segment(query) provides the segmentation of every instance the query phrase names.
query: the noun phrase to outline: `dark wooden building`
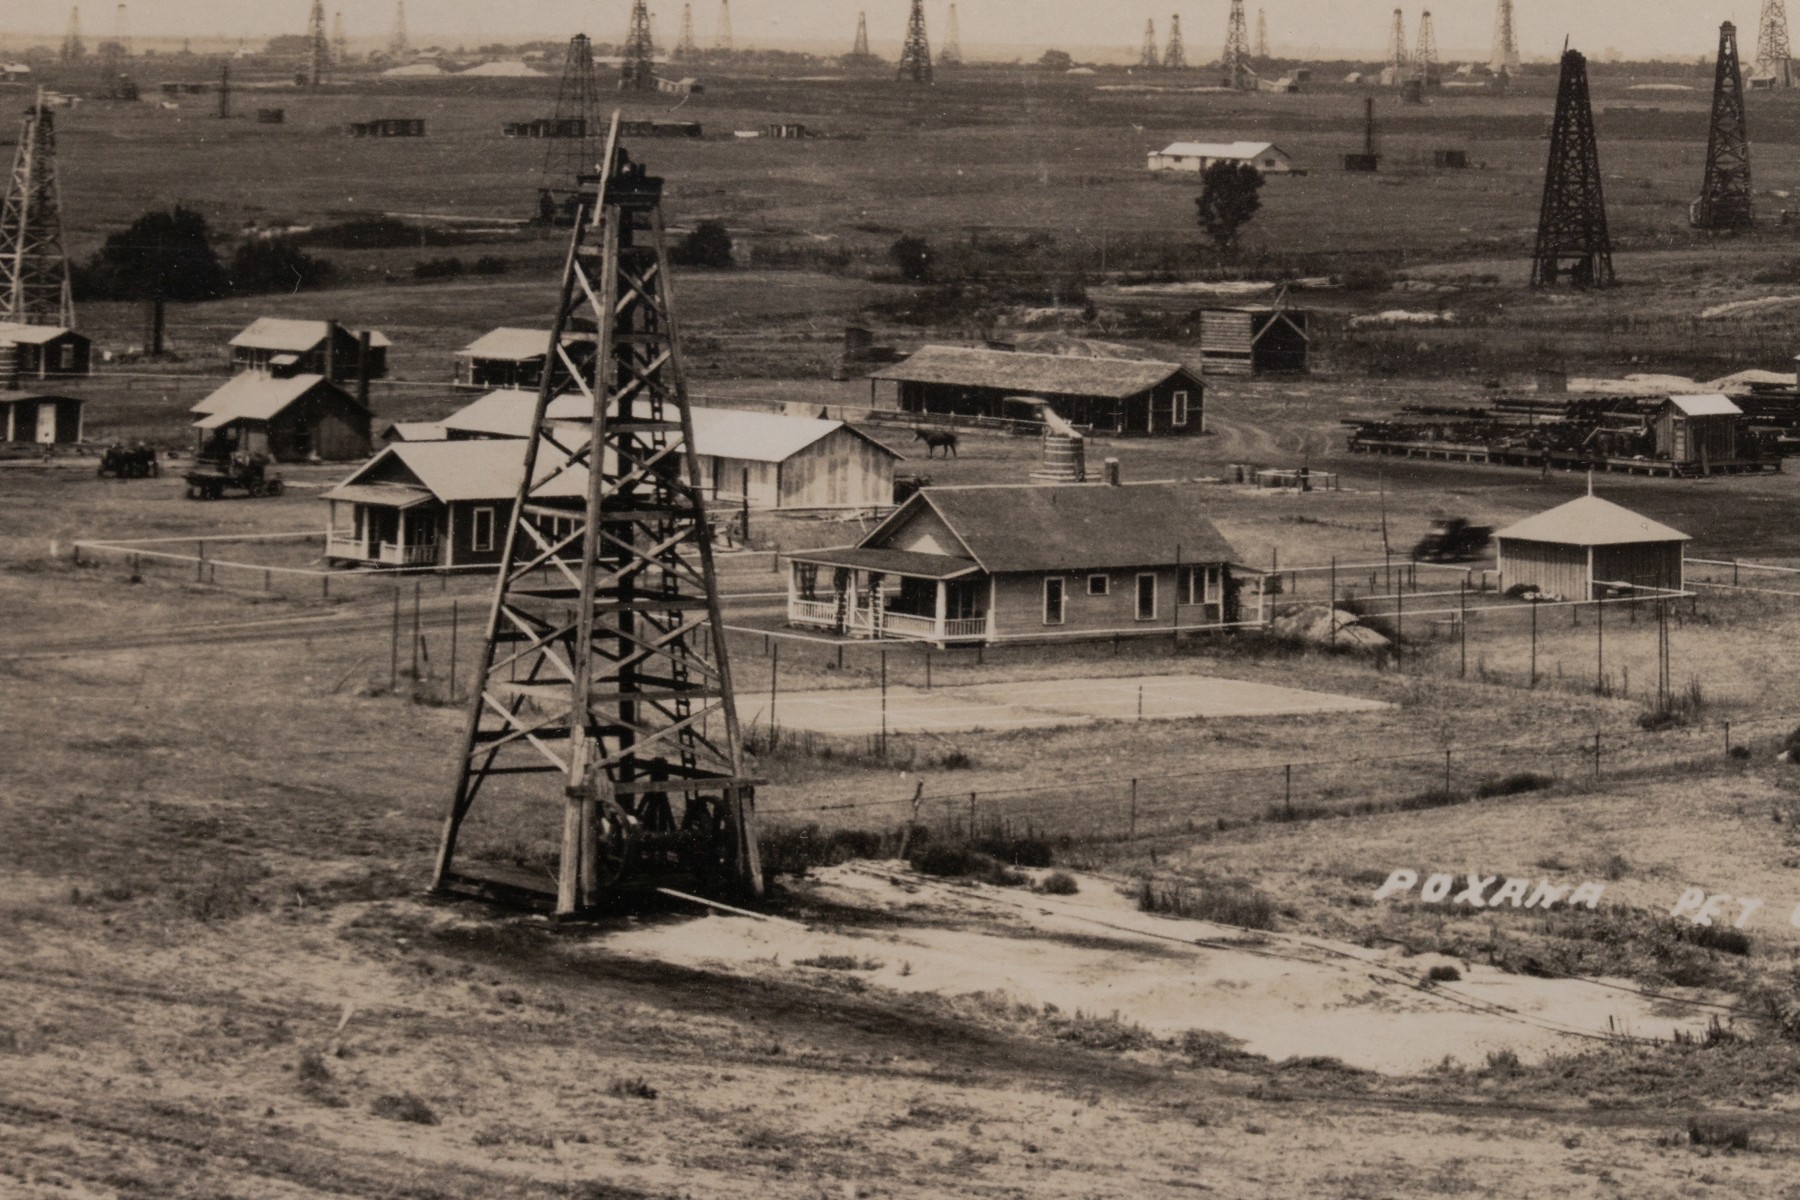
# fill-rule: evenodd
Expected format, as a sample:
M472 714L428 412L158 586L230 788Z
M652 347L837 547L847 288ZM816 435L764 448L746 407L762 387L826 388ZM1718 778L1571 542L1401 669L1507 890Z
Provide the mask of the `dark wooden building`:
M1197 435L1205 432L1204 387L1199 377L1180 364L1154 361L1045 354L927 345L904 361L871 374L871 405L879 408L878 386L884 382L895 385L893 407L914 414L996 418L1018 416L1019 398L1042 401L1072 425L1099 433L1169 436Z
M1201 369L1208 374L1255 375L1282 373L1303 373L1309 370L1310 341L1308 312L1301 310L1263 306L1245 306L1202 310L1200 316L1201 346Z
M1657 457L1679 464L1687 464L1706 469L1712 465L1733 463L1740 457L1740 434L1744 421L1743 409L1723 394L1673 395L1659 405L1652 419Z
M57 395L25 394L0 392L0 440L10 443L77 444L84 440L83 410L85 402L80 398Z
M69 328L58 326L0 322L0 387L11 386L14 381L21 378L42 379L57 377L85 376L91 373L91 339Z
M260 317L228 342L235 370L256 371L278 376L323 375L337 382L357 380L361 332L340 326L335 321ZM369 331L368 378L375 379L386 377L389 340L381 331Z
M1237 555L1206 516L1211 497L1198 484L1153 483L1136 485L1019 485L922 489L855 545L789 554L789 624L853 636L910 638L939 644L1042 640L1260 626L1266 621L1262 572L1236 564Z
M1579 601L1594 600L1614 591L1637 589L1683 590L1685 575L1685 545L1690 536L1593 495L1585 495L1508 527L1495 534L1502 588L1531 587L1544 595Z
M190 410L201 418L194 422L198 457L221 460L235 453L266 454L280 462L345 461L367 458L372 449L371 413L348 392L316 373L282 378L249 371L238 374Z
M378 118L363 122L351 122L346 127L346 134L358 138L373 137L377 138L426 137L426 121L421 118Z

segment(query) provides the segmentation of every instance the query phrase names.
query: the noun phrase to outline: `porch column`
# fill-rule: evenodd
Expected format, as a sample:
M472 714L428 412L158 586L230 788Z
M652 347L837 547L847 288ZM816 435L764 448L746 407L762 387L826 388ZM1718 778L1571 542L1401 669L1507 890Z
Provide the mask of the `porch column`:
M935 607L935 625L936 641L939 648L943 648L946 637L947 599L947 583L940 579L936 584Z

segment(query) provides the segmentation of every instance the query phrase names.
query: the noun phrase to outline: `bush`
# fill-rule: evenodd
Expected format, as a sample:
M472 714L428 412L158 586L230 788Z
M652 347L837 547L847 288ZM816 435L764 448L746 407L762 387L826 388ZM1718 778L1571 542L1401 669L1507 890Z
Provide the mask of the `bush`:
M1478 798L1504 797L1521 794L1550 787L1556 782L1553 777L1531 772L1520 772L1497 778L1485 780L1476 786L1473 794Z
M608 1086L608 1094L618 1098L631 1098L654 1100L658 1095L658 1090L641 1077L615 1077Z
M1688 1134L1690 1143L1698 1146L1747 1151L1750 1147L1750 1132L1748 1127L1713 1118L1696 1118L1689 1119Z
M455 256L441 259L423 260L415 263L412 269L413 278L421 280L458 277L465 273L465 267L461 260Z
M1047 894L1056 895L1073 895L1078 893L1079 887L1077 880L1066 871L1054 871L1045 877L1039 885L1039 890Z
M1150 880L1144 880L1139 894L1138 907L1142 911L1207 921L1250 929L1271 930L1275 924L1276 907L1274 900L1250 884L1224 880L1206 880L1192 890L1180 883L1158 888Z
M735 265L732 239L723 223L715 221L703 221L681 239L670 253L671 262L679 265L719 269L729 269Z
M384 1095L376 1098L371 1104L371 1112L375 1115L386 1119L423 1125L436 1125L440 1123L437 1115L423 1099L410 1093Z
M479 257L472 266L472 274L493 276L507 273L510 264L506 259L492 255Z
M889 249L889 258L908 282L925 282L930 279L933 263L933 253L929 244L922 238L912 235L905 235L895 241Z
M1439 964L1430 968L1426 976L1427 981L1433 983L1448 982L1459 982L1462 978L1460 970L1454 966L1446 964Z

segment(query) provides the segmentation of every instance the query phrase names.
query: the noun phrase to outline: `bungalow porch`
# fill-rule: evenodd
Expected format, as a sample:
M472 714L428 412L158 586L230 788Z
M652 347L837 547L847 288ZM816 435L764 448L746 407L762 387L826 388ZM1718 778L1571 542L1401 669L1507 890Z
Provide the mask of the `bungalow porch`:
M976 563L952 556L881 549L835 548L790 556L788 579L790 624L856 637L911 639L938 645L985 643L990 638L994 581Z

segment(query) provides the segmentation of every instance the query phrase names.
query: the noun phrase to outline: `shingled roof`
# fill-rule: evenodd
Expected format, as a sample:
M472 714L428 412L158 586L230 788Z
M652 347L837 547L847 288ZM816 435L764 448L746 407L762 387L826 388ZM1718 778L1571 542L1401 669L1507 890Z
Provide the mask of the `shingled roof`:
M1603 499L1590 495L1585 495L1507 527L1494 535L1497 539L1527 541L1586 547L1692 540L1688 535Z
M1104 485L941 487L923 489L860 542L861 548L886 548L887 539L926 507L936 513L986 573L997 573L1126 568L1185 563L1234 562L1237 553L1209 520L1210 495L1198 484L1146 483L1120 486Z
M903 382L984 388L1030 395L1099 397L1121 399L1149 391L1178 374L1193 374L1179 363L988 350L945 346L926 346L904 361L875 372L870 378Z

